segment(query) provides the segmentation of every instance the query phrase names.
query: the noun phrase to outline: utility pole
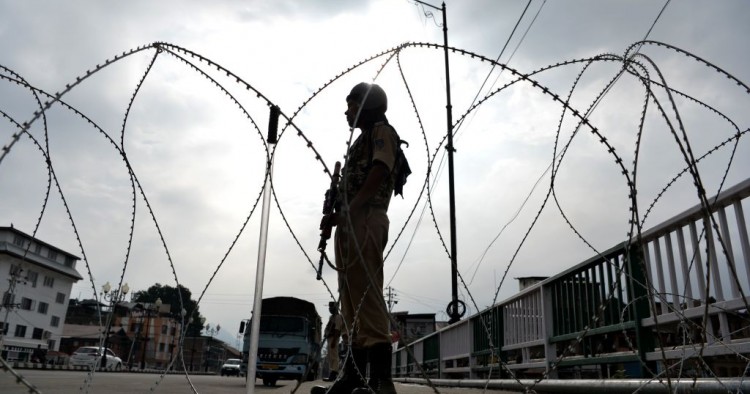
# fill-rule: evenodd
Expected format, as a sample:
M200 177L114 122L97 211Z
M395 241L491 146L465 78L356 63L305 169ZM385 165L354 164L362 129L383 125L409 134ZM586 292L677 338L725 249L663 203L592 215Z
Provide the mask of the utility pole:
M393 306L397 304L399 302L395 298L396 295L393 288L389 286L388 288L387 286L387 298L388 310L390 314L392 311Z
M263 204L261 218L261 224L258 253L258 260L256 270L256 280L252 316L257 317L251 320L250 329L250 340L248 358L248 363L246 385L246 394L254 394L255 382L255 378L257 369L256 360L258 349L258 344L261 318L262 314L262 302L264 275L267 243L267 238L271 192L271 181L273 170L273 156L268 156L267 171L264 187ZM269 117L267 141L269 145L269 152L273 152L271 147L276 145L278 137L278 119L280 115L280 111L279 107L271 104Z
M450 84L449 58L448 54L447 15L445 2L442 3L442 8L439 8L425 2L418 0L414 0L418 3L442 12L444 47L446 90L447 141L446 148L448 155L449 189L450 225L451 259L451 273L452 299L445 310L450 319L449 320L450 325L460 320L465 313L466 309L465 303L458 299L457 272L457 251L456 228L455 201L454 172L454 167L453 154L455 151L453 144L452 107L451 101Z

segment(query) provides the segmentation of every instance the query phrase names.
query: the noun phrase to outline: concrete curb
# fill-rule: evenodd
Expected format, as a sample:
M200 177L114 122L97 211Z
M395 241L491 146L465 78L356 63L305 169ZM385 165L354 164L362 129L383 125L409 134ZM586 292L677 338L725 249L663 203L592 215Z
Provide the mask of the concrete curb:
M446 387L497 390L524 391L531 386L536 392L544 392L579 394L587 392L595 392L615 394L629 394L635 392L647 394L653 393L658 394L667 392L666 380L630 379L547 379L540 381L529 379L514 380L510 379L491 379L487 380L471 379L430 379L429 383L426 379L419 378L399 377L392 381L408 384L432 385ZM716 379L703 378L699 379L673 379L671 383L674 392L686 393L690 392L705 393L750 392L750 381L740 378L724 378Z
M73 371L86 372L92 369L88 367L64 365L55 365L38 363L24 362L16 362L8 362L12 368L17 370L30 369L65 371ZM132 369L122 368L120 371L109 368L103 372L129 373L170 374L184 374L185 371L176 370L166 371L158 369L145 369L141 370L136 368ZM189 375L219 375L214 372L193 371L189 371ZM102 372L101 370L97 368L97 372Z

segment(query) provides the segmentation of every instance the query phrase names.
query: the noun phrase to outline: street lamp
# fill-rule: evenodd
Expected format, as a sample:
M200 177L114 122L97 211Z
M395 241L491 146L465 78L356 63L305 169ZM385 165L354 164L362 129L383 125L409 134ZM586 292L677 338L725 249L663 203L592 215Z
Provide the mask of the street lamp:
M154 314L158 314L159 311L162 304L161 298L157 298L154 304L144 309L146 315L145 336L143 339L143 346L141 358L140 368L141 370L145 369L145 360L146 350L147 344L149 340L149 335L150 317ZM143 329L141 332L143 333Z
M113 291L109 282L107 281L102 287L101 295L102 299L110 302L110 313L107 321L105 333L104 344L102 351L101 365L102 370L106 368L106 359L109 335L116 305L123 299L129 291L129 287L127 283L123 284L119 289Z
M194 330L193 328L192 337L192 341L190 365L190 371L193 371L194 368L193 363L195 350L195 346L196 338L194 334ZM193 322L193 318L192 315L188 322L188 328ZM200 319L201 323L201 327L206 319L202 317Z
M169 364L171 365L173 360L174 354L174 349L176 346L175 342L178 335L176 331L177 324L178 320L180 325L180 330L179 334L180 336L184 335L183 329L183 325L184 319L187 313L187 312L183 307L178 318L176 314L171 314L170 316L173 321L174 325L171 329L172 338L169 351L170 355Z
M217 324L215 327L211 327L209 323L205 327L206 332L209 336L209 340L207 348L207 354L205 362L205 367L204 372L208 372L208 368L210 357L212 337L219 332L221 326Z

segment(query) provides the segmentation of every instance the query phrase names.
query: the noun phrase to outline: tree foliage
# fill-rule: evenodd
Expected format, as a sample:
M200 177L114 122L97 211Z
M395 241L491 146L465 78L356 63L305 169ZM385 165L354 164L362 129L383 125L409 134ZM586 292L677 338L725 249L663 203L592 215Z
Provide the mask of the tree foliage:
M135 292L133 296L133 302L141 302L152 303L160 298L163 304L170 304L170 312L174 317L179 318L183 307L187 313L186 320L192 319L192 322L188 323L187 329L185 335L190 337L199 336L203 326L201 322L202 318L196 301L192 299L192 294L190 290L179 284L177 288L167 285L163 285L156 283L146 290ZM180 294L182 298L182 306L180 303Z

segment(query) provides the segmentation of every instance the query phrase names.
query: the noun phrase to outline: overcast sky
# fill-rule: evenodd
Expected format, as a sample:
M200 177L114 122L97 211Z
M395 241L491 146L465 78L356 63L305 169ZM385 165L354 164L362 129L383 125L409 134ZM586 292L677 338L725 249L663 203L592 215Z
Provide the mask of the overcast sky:
M341 158L351 137L344 118L345 96L355 83L376 80L389 94L388 118L409 145L407 152L413 171L402 198L392 199L390 242L396 242L386 262L385 277L399 301L393 310L436 314L441 321L450 296L448 177L442 142L446 132L444 59L441 49L402 43L443 43L441 13L405 0L359 1L0 1L0 109L6 115L0 124L0 145L10 145L18 124L31 120L38 109L30 90L8 80L16 73L34 87L55 94L121 54L157 41L172 44L160 53L149 47L107 65L62 95L62 100L90 118L102 131L57 103L32 125L30 132L48 153L73 222L55 185L45 206L48 176L44 157L29 137L22 136L0 163L0 222L31 234L41 219L37 237L86 259L76 266L85 279L74 285L72 297L91 298L104 282L126 281L136 291L157 283L188 286L196 298L206 289L199 308L209 324L222 324L222 338L233 343L241 319L250 316L258 257L261 195L266 158L263 143L268 117L267 103L238 81L195 57L184 57L210 75L214 83L175 55L180 46L216 63L250 85L290 118L305 104L293 121L330 169ZM575 134L577 121L538 86L518 81L501 90L466 116L455 136L455 173L458 266L463 279L459 293L475 313L471 296L481 309L518 291L515 277L553 275L627 238L629 213L627 181L613 155L585 126ZM665 1L532 1L511 38L527 1L447 1L449 45L491 59L499 60L524 75L564 62L611 53L610 60L559 65L532 76L539 84L560 97L583 114L619 72L628 47L645 37L681 48L749 83L748 1L670 1L657 21ZM325 318L331 297L323 282L315 280L320 212L328 179L306 140L291 128L283 132L275 154L274 183L277 201L271 209L264 297L287 295L311 300ZM649 101L639 145L637 136L647 90L635 76L625 73L599 103L589 121L606 137L632 178L637 149L638 204L641 215L686 163L654 100ZM725 117L679 95L674 101L693 153L697 158L748 126L746 89L701 63L665 47L643 45L639 71L711 106ZM450 53L453 121L463 118L473 101L519 78L470 54ZM701 162L699 169L709 194L715 194L726 171L725 188L748 177L750 146L744 133L736 147L730 143ZM692 181L683 175L655 204L644 225L646 229L697 203ZM554 199L542 205L550 185L550 163L575 133L557 173ZM672 125L677 119L663 88L652 86ZM425 209L427 165L432 158L432 208ZM125 153L146 199L132 184L121 151ZM324 280L335 293L335 273L326 267ZM379 54L327 85L330 80ZM45 146L44 121L47 127L49 148ZM594 248L584 244L571 226Z

